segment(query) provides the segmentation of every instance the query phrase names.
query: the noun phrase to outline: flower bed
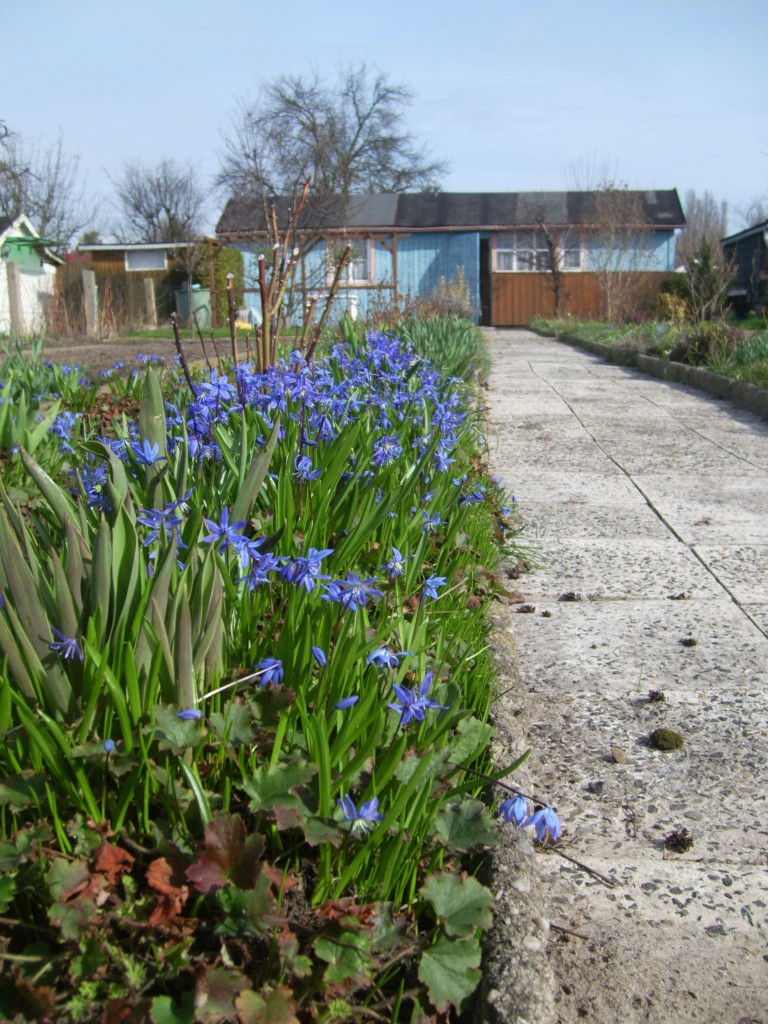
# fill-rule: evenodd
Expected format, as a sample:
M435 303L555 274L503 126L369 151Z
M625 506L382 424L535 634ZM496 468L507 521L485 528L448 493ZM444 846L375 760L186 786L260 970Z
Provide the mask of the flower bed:
M516 552L514 512L483 466L481 424L469 390L387 335L370 335L365 343L336 346L326 360L310 365L299 354L258 374L247 364L223 365L189 384L175 371L112 380L113 417L97 414L84 398L76 413L48 395L39 366L6 365L6 392L18 412L6 416L4 486L0 488L0 734L0 906L5 932L0 1010L14 1020L283 1021L449 1015L466 1005L479 979L480 935L490 922L491 893L471 874L497 833L490 809L502 795L501 820L533 825L539 838L558 837L557 819L503 791L508 769L491 776L488 753L492 671L485 606L502 588L494 572L501 555Z

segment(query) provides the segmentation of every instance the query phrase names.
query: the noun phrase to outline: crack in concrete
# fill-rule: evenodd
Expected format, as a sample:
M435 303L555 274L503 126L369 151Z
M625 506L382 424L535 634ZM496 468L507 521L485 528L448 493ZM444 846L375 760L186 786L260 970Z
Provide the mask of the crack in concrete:
M673 537L680 543L687 548L743 615L764 638L768 639L768 629L763 628L753 615L747 610L732 590L718 575L713 568L700 553L693 544L689 544L670 523L635 479L630 471L616 458L610 452L586 424L571 401L556 388L552 383L537 372L529 362L530 371L540 380L551 389L566 406L595 445L614 466L619 469L644 500L650 509ZM679 424L725 452L755 468L762 468L712 441L697 430L675 420ZM650 403L660 408L656 403Z

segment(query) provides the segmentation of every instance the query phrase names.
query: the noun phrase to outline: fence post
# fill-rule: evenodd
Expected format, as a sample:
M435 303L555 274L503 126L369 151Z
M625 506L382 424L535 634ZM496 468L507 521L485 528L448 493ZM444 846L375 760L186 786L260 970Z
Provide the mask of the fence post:
M147 326L157 328L157 314L154 281L150 278L144 278L144 284L145 302Z
M97 285L96 287L95 273L93 270L83 269L82 274L84 297L84 301L86 328L86 334L90 337L96 337L97 332L98 312Z
M22 302L22 296L20 274L18 264L14 262L6 263L7 271L7 281L9 305L11 334L17 337L21 337L25 334L24 312Z

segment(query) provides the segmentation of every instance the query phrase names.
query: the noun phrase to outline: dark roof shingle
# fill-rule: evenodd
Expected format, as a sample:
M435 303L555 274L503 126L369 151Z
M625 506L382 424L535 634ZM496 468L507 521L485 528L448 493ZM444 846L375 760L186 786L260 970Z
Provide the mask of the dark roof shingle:
M310 198L300 223L323 229L368 229L375 231L422 230L499 229L532 226L539 221L553 226L589 223L598 192L562 191L552 192L456 193L452 192L424 193L388 193L350 196L345 204L341 201L315 221ZM641 206L645 225L652 227L679 227L686 223L676 189L631 192ZM217 234L225 236L264 230L264 207L252 201L230 198L217 226ZM290 202L281 198L276 204L280 223L285 224Z

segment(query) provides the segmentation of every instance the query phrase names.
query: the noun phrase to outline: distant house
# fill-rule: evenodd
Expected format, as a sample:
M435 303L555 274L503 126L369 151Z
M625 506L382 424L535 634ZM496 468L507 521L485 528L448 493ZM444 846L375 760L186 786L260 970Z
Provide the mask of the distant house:
M551 239L555 239L558 264L566 278L560 312L592 317L600 312L601 300L598 275L613 258L618 268L631 257L632 269L655 289L663 276L674 269L675 231L686 223L676 189L621 193L630 200L636 223L621 227L636 230L633 253L611 253L601 221L598 192L552 192L377 194L354 196L314 222L310 201L298 226L312 240L311 251L303 258L300 276L312 289L327 287L334 258L348 241L353 245L353 257L344 276L338 302L364 315L378 305L431 296L442 278L450 280L462 269L477 322L503 327L524 324L535 314L552 314L554 307L551 267ZM235 198L229 200L217 226L218 240L248 252L266 244L264 208L258 203ZM287 203L277 202L279 222L284 225Z
M62 261L49 250L50 240L42 238L25 215L21 215L12 220L0 220L0 334L9 334L19 337L43 332L48 324L55 293L56 268Z
M157 319L163 323L176 309L176 292L185 287L187 276L183 255L188 251L193 251L194 242L161 243L107 243L79 245L75 259L69 261L77 266L67 268L67 273L61 275L63 290L79 296L81 287L81 270L87 268L94 272L99 298L99 309L107 310L116 328L149 325L153 319L151 311L147 307L147 295L144 281L152 280Z
M722 239L721 243L725 257L735 265L736 280L728 295L732 305L737 309L745 312L751 309L758 309L768 304L768 219L752 227Z

